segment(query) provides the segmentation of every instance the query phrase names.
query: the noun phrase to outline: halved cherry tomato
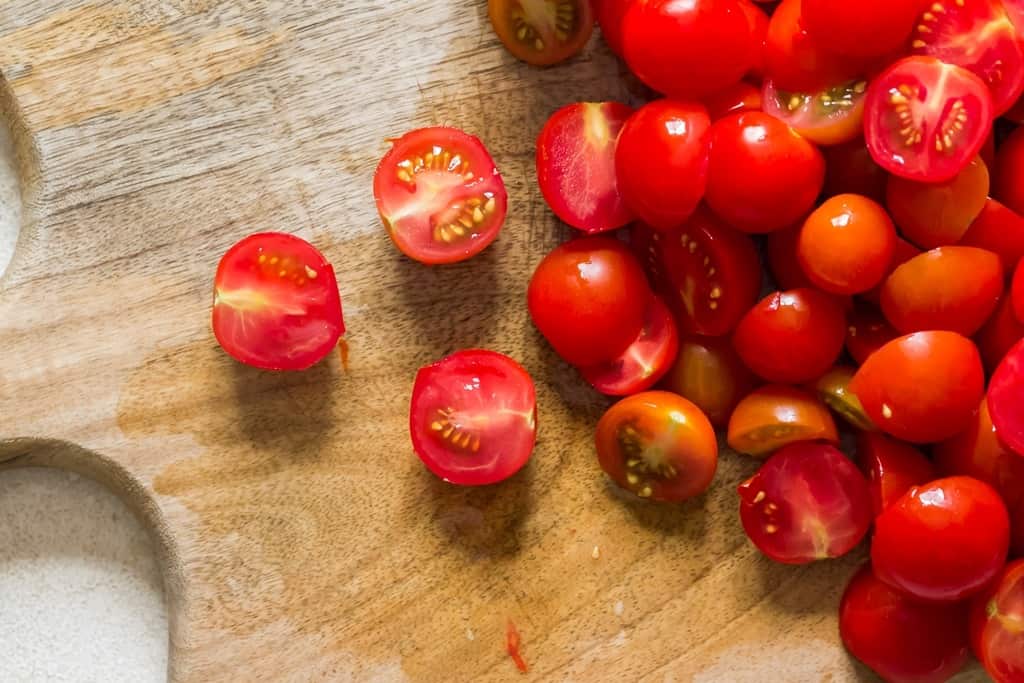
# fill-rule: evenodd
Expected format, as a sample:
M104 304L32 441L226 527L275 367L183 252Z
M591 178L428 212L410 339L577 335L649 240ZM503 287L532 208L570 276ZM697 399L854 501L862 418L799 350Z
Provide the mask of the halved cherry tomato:
M832 445L803 442L785 446L768 459L754 476L739 485L741 522L747 535L760 551L775 561L791 564L801 564L846 555L866 536L872 518L870 496L866 480L854 464Z
M992 486L970 477L954 476L914 487L882 512L876 520L871 552L872 564L877 577L891 586L921 600L947 602L963 600L983 590L998 574L1006 560L1009 546L1009 519L1006 506Z
M233 357L243 363L266 370L305 370L320 361L335 348L345 329L339 292L333 268L316 248L301 238L285 233L260 233L248 237L232 246L221 260L216 273L212 317L213 331L220 345Z
M1024 679L1024 560L1008 563L991 587L972 602L970 620L971 638L976 654L988 673L996 683L1018 683Z
M633 110L626 105L615 102L570 104L556 111L545 124L537 140L536 153L537 176L542 195L556 216L571 226L589 233L601 232L621 227L634 218L619 193L615 168L615 148L619 133Z
M849 386L856 371L852 368L845 366L836 366L819 378L815 384L815 389L818 396L824 403L847 422L858 429L870 431L876 428L865 412L858 398L850 391Z
M616 55L623 56L623 40L622 25L625 14L633 0L597 0L594 7L600 29L607 44Z
M679 347L679 339L675 323L669 310L657 296L651 296L648 303L643 328L636 339L619 358L609 362L580 369L582 377L601 393L614 396L626 396L650 389L667 373L676 357Z
M868 197L880 203L884 203L888 175L873 159L863 139L859 138L847 143L825 147L822 151L826 161L826 176L824 190L824 196L830 196L841 194L856 194Z
M993 115L991 97L986 86L977 76L963 68L943 63L933 57L906 57L896 62L870 83L865 108L865 137L872 156L879 165L895 175L924 182L944 182L956 176L979 152L990 131Z
M877 432L860 432L857 439L857 453L858 461L868 480L876 516L901 497L914 486L925 484L937 478L936 468L920 451L909 445Z
M1024 256L1024 217L992 198L988 198L982 210L958 244L966 246L976 246L996 253L1002 261L1005 275L1010 275Z
M654 284L676 316L681 332L715 336L726 334L732 330L749 307L755 302L761 286L761 270L756 248L750 238L726 226L706 209L699 208L684 225L663 234L639 222L632 227L632 239L635 250L639 253Z
M886 344L900 336L899 332L886 320L879 309L867 303L857 303L849 316L846 343L847 350L858 364L863 364L869 356Z
M490 155L479 139L454 128L435 127L414 130L399 138L381 161L374 176L374 195L379 213L392 241L407 256L423 263L432 264L450 263L465 260L479 253L495 240L504 222L507 209L507 193L502 179Z
M866 359L851 383L851 390L861 401L868 415L880 429L898 438L915 443L928 443L950 438L968 426L972 415L984 392L984 372L977 349L970 340L954 332L942 331L917 332L886 343Z
M881 300L882 309L889 321L903 333L927 330L949 330L968 336L977 332L995 309L1003 290L1003 274L1001 262L994 253L974 247L948 246L933 249L913 258L897 268L888 278L883 286Z
M581 367L600 364L618 358L638 337L643 326L647 303L651 295L644 273L635 257L623 243L608 237L588 237L570 241L561 245L548 254L537 267L528 287L528 307L533 322L558 353L568 362Z
M917 601L879 580L872 571L870 564L866 564L850 581L840 602L839 621L840 635L848 651L887 681L906 683L940 683L948 680L964 667L968 658L967 608L963 603L931 604Z
M930 0L927 11L922 14L912 36L911 44L913 53L935 57L946 63L964 67L980 77L991 91L994 115L999 116L1011 107L1024 90L1024 53L1019 35L1007 16L1000 0Z
M704 195L708 162L708 132L711 122L703 105L659 99L639 109L627 120L619 136L615 154L615 165L621 197L635 215L653 227L665 230L680 226L691 215Z
M896 240L892 259L889 264L885 277L873 288L861 294L861 299L879 306L881 302L881 295L886 281L898 267L909 261L922 253L920 249L903 238L898 236Z
M762 110L761 90L747 82L741 81L727 88L704 99L704 102L712 122L729 115L745 111L758 111Z
M764 81L762 93L763 110L782 120L807 139L819 145L836 145L856 139L861 135L867 82L861 78L826 87L810 93L788 91L778 88L771 79Z
M531 455L536 439L536 405L534 384L525 369L509 357L488 350L467 350L458 352L419 370L414 384L410 412L410 431L414 449L422 461L434 474L448 482L460 485L480 485L496 483L513 475L525 465Z
M767 237L765 244L765 254L768 267L774 282L780 289L787 290L805 288L815 288L814 284L806 274L800 264L797 254L797 245L802 225L798 224L794 227L772 232Z
M571 57L580 52L587 43L593 31L595 20L590 0L489 0L488 4L491 23L499 39L515 57L533 65L544 66L555 64Z
M757 389L740 401L729 420L727 434L728 445L738 452L758 457L763 457L788 444L803 441L823 441L838 444L838 434L834 420L825 405L811 394L793 387L782 385L769 385Z
M1012 298L1008 289L1000 299L995 311L974 337L987 371L992 373L1012 347L1024 337L1024 325L1014 312Z
M830 295L811 289L800 289L770 294L750 310L738 324L732 341L743 362L759 376L771 382L784 383L798 383L817 379L833 365L842 351L846 333L845 314L839 301Z
M923 5L922 0L860 0L853 2L842 0L803 0L802 13L803 22L812 38L820 44L838 53L863 57L877 57L901 50L912 30Z
M690 400L704 412L715 427L722 428L726 427L733 412L739 402L757 386L757 380L753 374L741 361L728 339L691 335L681 341L677 359L662 383L665 388Z
M1014 452L1024 457L1024 380L1024 339L1012 347L994 372L990 381L987 401L993 424L1002 442Z
M1003 6L1013 24L1019 33L1024 31L1024 0L1003 0Z
M684 398L668 392L652 391L631 396L613 405L598 422L596 434L597 456L602 469L621 487L643 498L666 502L678 502L700 495L709 487L717 468L718 446L713 427L697 406Z
M993 174L992 194L995 198L1020 215L1024 215L1024 125L1015 129L1003 142L997 151L995 168Z

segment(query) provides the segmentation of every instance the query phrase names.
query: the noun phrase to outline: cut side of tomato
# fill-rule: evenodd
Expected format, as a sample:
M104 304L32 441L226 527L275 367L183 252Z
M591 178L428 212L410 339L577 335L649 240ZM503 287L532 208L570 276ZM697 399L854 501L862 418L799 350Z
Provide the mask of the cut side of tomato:
M1024 217L992 198L988 198L982 210L972 223L958 244L966 246L974 246L996 253L1002 261L1005 275L1011 274L1024 256Z
M479 139L454 128L436 127L415 130L394 141L392 147L380 162L374 177L374 198L383 223L395 245L409 257L426 264L441 264L463 261L479 253L493 242L503 225L507 210L507 193L502 179L490 155Z
M970 619L971 639L977 656L992 679L1000 683L1016 683L1024 679L1024 559L1007 564L994 584L972 602Z
M1024 380L1024 341L1020 341L1010 350L994 372L989 385L988 396L988 406L994 427L1003 443L1017 454L1024 456Z
M737 404L757 386L757 379L741 361L727 338L692 335L681 341L677 360L664 378L663 387L693 402L704 412L715 427L725 428Z
M866 413L858 398L852 392L849 387L855 373L855 369L845 366L837 366L823 375L814 385L818 396L825 404L852 426L860 430L869 431L877 429Z
M867 82L862 79L856 79L810 93L794 92L778 88L771 79L764 81L762 93L763 110L785 122L804 137L820 145L836 145L856 139L861 135Z
M927 483L937 478L936 468L921 452L909 445L877 432L861 432L857 439L857 453L858 461L868 480L876 517L913 487Z
M266 370L304 370L317 363L335 348L345 329L339 292L333 268L316 248L301 238L283 233L261 233L247 237L233 246L222 259L216 273L212 319L214 333L221 346L232 356L243 363Z
M490 18L494 31L505 46L515 57L530 64L540 66L552 65L565 60L580 52L587 43L594 29L595 19L590 0L489 0L488 5Z
M788 444L803 441L822 441L838 444L838 434L834 420L825 405L812 394L786 385L767 385L752 392L739 402L729 421L727 435L728 445L738 452L758 457L764 457Z
M427 467L439 477L450 483L470 486L497 483L513 475L526 464L534 447L537 429L535 387L529 375L517 362L506 356L489 350L468 350L458 352L419 370L414 384L410 412L410 431L414 450Z

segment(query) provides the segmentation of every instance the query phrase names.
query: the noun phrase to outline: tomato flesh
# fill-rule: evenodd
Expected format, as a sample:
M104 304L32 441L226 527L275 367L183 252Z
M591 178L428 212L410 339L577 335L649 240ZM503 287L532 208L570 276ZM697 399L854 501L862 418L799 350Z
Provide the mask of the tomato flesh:
M972 602L970 622L972 638L977 656L990 676L998 683L1018 683L1024 679L1024 559L1007 564L992 587Z
M813 395L793 387L782 385L768 385L755 390L740 401L729 420L727 434L727 443L733 450L757 457L766 456L788 444L805 441L823 441L838 444L838 434L834 420L825 405Z
M993 374L989 385L988 398L988 406L994 427L1003 443L1017 454L1024 457L1024 380L1024 339L1011 348Z
M587 43L593 31L595 20L590 0L488 0L489 14L493 29L506 48L517 58L533 65L542 66L552 65L565 60L580 52Z
M757 379L742 362L727 338L706 337L691 335L681 341L677 358L664 379L663 384L665 388L690 400L702 410L716 428L725 428L737 404L757 386Z
M937 478L936 468L921 452L909 445L877 432L861 432L857 439L857 457L862 469L867 477L872 496L874 511L876 517L915 486L925 484Z
M855 79L807 93L789 91L778 88L771 79L764 82L762 93L763 108L765 112L779 118L808 140L820 145L835 145L855 140L861 135L867 82L861 79Z

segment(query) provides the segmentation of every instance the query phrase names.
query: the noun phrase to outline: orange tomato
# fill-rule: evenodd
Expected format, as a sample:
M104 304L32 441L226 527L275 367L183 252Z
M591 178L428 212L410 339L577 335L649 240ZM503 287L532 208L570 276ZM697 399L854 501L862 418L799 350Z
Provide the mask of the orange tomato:
M821 440L838 444L838 434L834 420L825 405L813 395L802 390L783 385L767 385L756 390L743 399L732 413L727 430L727 443L735 451L764 458L785 445L795 442Z

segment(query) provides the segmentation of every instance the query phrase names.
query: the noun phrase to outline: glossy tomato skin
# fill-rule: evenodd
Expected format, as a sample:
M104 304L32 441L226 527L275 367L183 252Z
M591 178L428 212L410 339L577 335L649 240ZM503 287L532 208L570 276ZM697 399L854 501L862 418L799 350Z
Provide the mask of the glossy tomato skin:
M1005 275L1010 276L1024 255L1024 217L990 197L958 244L965 246L974 246L996 253L1002 261Z
M954 476L915 487L886 509L876 520L871 556L875 574L884 582L921 600L947 602L962 600L980 592L996 577L1006 560L1009 546L1009 519L1006 507L996 491L989 485L970 477Z
M620 131L634 111L626 105L615 102L570 104L556 111L547 121L539 134L536 147L536 163L538 183L546 202L559 219L573 227L588 233L595 233L620 228L634 218L620 195L615 167L615 147Z
M968 658L967 610L965 604L931 604L912 599L878 579L872 571L870 564L866 564L850 581L841 600L839 611L839 626L841 638L848 651L887 681L899 683L944 683L964 667Z
M846 346L849 353L858 364L863 364L869 356L887 343L900 336L899 332L885 319L880 310L868 303L858 302L849 315Z
M612 406L598 422L596 440L598 460L603 470L621 487L640 497L662 502L679 502L702 494L710 485L717 468L718 448L713 427L697 406L682 397L668 392L652 391L631 396Z
M600 0L594 4L597 20L606 43L617 56L623 56L623 29L622 25L626 11L634 0Z
M838 53L862 57L882 56L901 50L915 25L923 5L922 0L864 0L854 3L837 0L802 0L802 20L812 38L819 43Z
M691 215L704 195L708 162L708 135L710 119L704 105L660 100L648 104L635 112L624 125L617 144L615 158L619 190L626 204L636 216L651 226L664 230L678 227Z
M677 359L664 378L662 384L665 388L690 400L702 410L716 428L725 428L737 404L757 386L758 380L739 358L728 339L690 335L681 341Z
M990 381L988 395L988 406L994 427L1003 443L1014 452L1024 457L1024 400L1020 400L1024 393L1024 339L1012 347L994 372Z
M862 133L863 116L867 82L861 78L829 85L809 93L792 92L779 88L771 79L764 82L762 94L763 111L785 122L801 135L815 144L826 146L841 144L857 139Z
M1012 347L1024 337L1024 325L1014 312L1013 300L1008 289L1001 298L995 311L978 332L974 338L982 357L985 368L990 374L994 372L1002 360Z
M766 41L770 20L768 13L751 0L737 0L748 21L750 33L750 40L753 46L753 52L752 63L748 73L753 77L758 77L764 72L765 62Z
M866 414L858 398L850 391L849 386L856 371L848 366L838 365L826 373L815 382L815 389L818 397L834 412L855 428L868 431L877 429Z
M525 0L488 0L489 15L494 31L509 52L519 59L536 66L548 66L567 60L581 51L589 40L593 31L595 20L591 2L587 0L572 0L558 3L557 14L542 3Z
M873 159L863 139L859 138L846 143L826 147L822 150L826 161L826 174L824 192L826 196L842 194L858 194L884 204L888 175Z
M889 342L873 353L864 361L851 383L851 389L858 397L872 421L882 430L897 438L914 443L930 443L950 438L967 427L984 391L984 372L978 351L970 340L956 333L945 331L927 331L903 336Z
M784 228L798 221L811 209L823 186L825 166L821 152L780 120L762 112L743 112L716 121L711 127L709 166L705 198L711 209L731 226L749 233L765 233Z
M757 46L752 39L748 17L736 0L696 0L682 4L672 0L649 0L633 3L626 11L623 21L623 47L625 59L631 70L651 88L668 96L683 99L698 99L725 88L739 81L755 62Z
M509 357L488 350L468 350L458 352L419 370L414 384L410 412L410 432L414 449L422 461L435 475L453 484L471 486L497 483L515 474L526 464L532 452L536 437L536 400L534 384L525 369Z
M801 564L845 555L863 539L871 523L871 504L866 480L854 464L836 448L828 444L801 442L783 447L768 459L756 474L739 486L741 520L746 534L760 551L775 561L791 564Z
M862 299L877 306L881 306L881 301L882 291L889 276L899 267L908 261L922 253L922 250L901 237L897 237L892 259L889 264L885 277L876 286L860 295Z
M986 591L972 601L970 618L971 638L975 653L987 672L996 683L1020 683L1024 678L1024 632L1021 628L1021 621L1024 614L1024 559L1007 564L994 584Z
M245 238L231 247L219 263L215 279L212 327L219 344L238 361L264 370L304 370L318 363L334 349L345 330L340 296L333 267L317 249L301 238L286 233L259 233Z
M581 367L600 364L617 358L638 336L643 326L645 312L650 293L642 268L627 247L617 240L603 237L589 237L570 241L556 248L540 262L530 282L528 292L528 306L533 322L553 347L566 361Z
M1014 311L1019 321L1024 321L1024 267L1018 264L1013 276L1010 287L1010 295Z
M1015 129L997 150L995 169L993 173L994 179L992 189L993 197L1018 214L1024 215L1024 125Z
M704 104L712 121L737 113L745 111L762 111L761 90L747 82L741 81L732 86L704 98Z
M861 432L857 438L857 453L858 461L868 480L871 492L874 511L876 517L913 487L925 484L937 478L936 466L916 448L878 432Z
M809 288L771 293L747 313L737 327L733 340L735 348L747 366L766 381L780 383L799 383L813 380L825 373L836 361L842 350L846 334L845 314L838 300L827 294Z
M741 400L729 419L727 434L727 444L738 452L758 457L764 457L789 444L806 441L822 441L838 445L838 434L834 420L825 405L812 394L794 387L783 385L767 385L752 392Z

